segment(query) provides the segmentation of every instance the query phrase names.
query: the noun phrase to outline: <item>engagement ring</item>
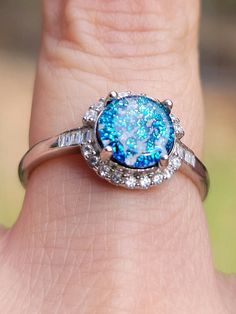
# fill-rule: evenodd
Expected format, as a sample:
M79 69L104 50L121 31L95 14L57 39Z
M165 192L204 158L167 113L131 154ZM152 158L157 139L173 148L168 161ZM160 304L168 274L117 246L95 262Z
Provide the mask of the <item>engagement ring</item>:
M19 176L22 184L26 185L29 176L35 167L47 160L66 154L81 153L88 164L98 175L112 184L130 189L143 189L162 184L165 180L169 180L177 170L189 177L199 190L202 200L206 197L209 186L208 174L204 165L187 146L183 144L181 140L184 135L184 131L179 120L172 112L172 100L160 101L145 94L134 94L130 92L118 92L112 91L106 98L102 98L88 109L83 118L83 125L75 129L68 130L55 137L41 141L32 147L21 160L19 167Z

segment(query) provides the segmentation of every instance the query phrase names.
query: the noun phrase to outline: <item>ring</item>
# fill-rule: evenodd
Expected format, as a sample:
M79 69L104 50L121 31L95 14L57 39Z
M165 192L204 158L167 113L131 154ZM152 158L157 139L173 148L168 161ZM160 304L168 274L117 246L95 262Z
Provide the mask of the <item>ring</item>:
M47 160L67 154L77 154L81 153L88 164L98 175L112 184L130 189L144 189L161 184L166 180L170 179L174 173L178 170L191 179L198 189L202 200L206 198L209 187L209 181L207 169L203 164L187 146L183 144L181 140L184 135L184 131L179 120L172 112L173 102L169 100L160 101L145 94L136 94L129 92L118 92L112 91L108 95L89 107L83 118L82 126L75 129L65 131L57 136L41 141L33 146L23 157L19 165L19 177L24 187L30 175L37 166Z

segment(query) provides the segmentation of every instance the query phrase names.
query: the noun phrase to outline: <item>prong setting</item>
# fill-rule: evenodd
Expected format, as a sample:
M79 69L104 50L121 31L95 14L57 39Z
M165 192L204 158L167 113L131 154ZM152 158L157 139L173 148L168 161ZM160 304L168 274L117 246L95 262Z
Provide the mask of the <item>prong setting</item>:
M110 146L106 146L106 147L102 149L100 153L100 157L102 161L106 161L111 159L113 152L112 147Z
M161 170L166 168L168 166L169 160L168 162L169 156L167 155L163 155L165 156L162 156L159 162L159 167Z
M173 107L173 102L169 99L167 99L162 102L170 111L171 111Z
M108 96L107 96L105 101L106 103L111 100L114 99L118 98L118 93L116 91L112 91L110 92L109 92Z

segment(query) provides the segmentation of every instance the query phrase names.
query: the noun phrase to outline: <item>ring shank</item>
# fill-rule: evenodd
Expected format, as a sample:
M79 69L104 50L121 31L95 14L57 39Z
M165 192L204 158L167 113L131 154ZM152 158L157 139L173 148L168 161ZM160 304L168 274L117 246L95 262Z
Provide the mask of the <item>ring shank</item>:
M198 189L202 199L203 200L205 199L208 193L209 189L209 178L207 170L203 163L195 156L196 161L195 162L195 167L193 167L183 162L180 167L180 171L186 176L195 184Z
M80 147L83 141L83 136L89 136L85 133L82 133L82 128L71 130L63 133L58 136L47 139L39 142L32 147L23 157L19 165L18 170L19 179L24 187L26 186L27 182L32 171L42 163L46 161L63 155L76 154L80 154ZM178 141L178 146L179 156L182 160L181 166L179 170L186 176L195 184L198 189L203 201L205 199L208 193L209 187L209 180L208 173L206 168L203 164L187 146L182 143L183 142Z
M79 153L80 151L79 146L69 146L62 148L55 145L57 141L58 137L54 137L46 140L41 141L36 144L30 149L28 150L21 160L18 168L18 172L19 178L23 186L26 187L29 177L32 171L42 163L49 160L69 154Z

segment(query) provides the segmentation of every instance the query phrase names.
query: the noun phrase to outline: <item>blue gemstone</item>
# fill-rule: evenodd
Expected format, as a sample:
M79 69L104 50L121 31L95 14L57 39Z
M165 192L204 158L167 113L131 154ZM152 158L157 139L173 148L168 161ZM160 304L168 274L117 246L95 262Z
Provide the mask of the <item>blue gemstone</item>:
M134 168L147 168L155 165L159 161L161 157L170 153L174 144L174 129L169 110L161 103L145 96L130 95L119 99L113 99L109 102L100 115L97 124L97 137L99 142L102 147L111 146L113 151L112 159L118 163L127 167Z

